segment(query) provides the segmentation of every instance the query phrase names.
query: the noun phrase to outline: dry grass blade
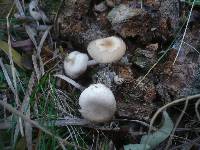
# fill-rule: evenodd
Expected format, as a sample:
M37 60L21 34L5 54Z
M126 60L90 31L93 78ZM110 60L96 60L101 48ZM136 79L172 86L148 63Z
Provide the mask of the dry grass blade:
M173 137L176 130L183 116L184 115L188 105L188 99L186 98L185 104L183 109L178 119L177 120L175 125L172 131L168 141L167 143L167 147L166 145L165 150L168 150L172 142Z
M36 32L37 31L33 31L35 30L30 27L31 26L25 25L25 28L26 32L33 43L36 49L37 49L37 42L35 38Z
M8 38L9 54L9 58L12 72L13 82L15 92L14 93L16 103L17 107L20 107L19 98L17 90L17 83L16 76L16 72L13 60L13 57L11 44L10 29L10 25L9 18L13 10L14 6L14 4L13 4L9 12L6 17L7 23L7 30ZM24 134L22 122L21 118L19 118L19 127L21 135L24 136Z
M15 92L15 90L11 80L5 67L2 61L2 58L0 58L0 65L2 69L4 76L7 82L9 87L14 94Z
M37 50L37 55L40 56L41 50L46 39L48 34L50 31L52 27L53 26L49 26L45 32L44 33L42 37L38 47Z
M16 91L13 85L11 80L10 79L9 74L8 76L7 70L6 70L1 58L0 59L0 65L2 69L7 82L10 88L14 94L14 96ZM19 123L21 123L21 127L22 127L22 123L20 117L19 119L16 126L14 136L14 146L17 139L19 132L19 127L20 129ZM19 105L18 103L17 106Z
M41 51L44 43L46 39L48 34L49 34L50 30L52 27L53 26L49 26L45 32L44 33L41 39L38 47L37 48L37 56L39 60L40 68L41 75L44 75L45 71L44 70L44 63L43 62L40 53L41 55Z
M39 59L40 71L42 77L45 73L43 60L42 62L42 59L40 55L38 59Z
M26 122L24 123L25 129L25 134L27 146L28 150L32 150L32 142L33 144L32 139L32 127L30 123ZM27 113L30 112L29 110ZM30 113L29 114L30 116Z
M19 133L19 127L20 129L19 124L19 120L18 120L15 128L13 140L13 148L14 150L14 146L16 145L16 143ZM11 138L12 138L12 137L11 136Z
M190 10L188 19L186 25L184 33L182 38L181 41L177 54L174 60L173 65L174 65L178 57L181 50L182 46L184 42L184 40L188 27L192 13L195 2L195 0L194 0L192 4L192 6Z
M3 101L7 103L7 96L3 94L3 95L2 98L3 96ZM6 111L5 107L3 111L4 113L4 120L7 118Z
M198 120L200 121L200 114L198 110L198 108L200 104L200 99L196 102L195 107L195 111L197 115Z
M15 3L18 10L21 16L25 16L25 14L22 6L19 0L15 0Z
M35 55L32 55L32 59L34 68L36 75L36 76L38 80L39 81L41 77L41 73L39 68L37 64L37 59Z
M185 44L189 47L191 48L199 54L200 54L200 53L196 48L189 44L185 42L183 43Z
M79 149L82 149L87 150L87 149L77 146L65 140L64 140L60 137L56 135L55 135L51 132L45 128L41 126L41 125L34 121L30 119L22 113L19 111L18 111L10 105L2 101L0 101L0 105L7 109L9 111L16 115L17 115L23 119L23 120L28 122L34 126L41 130L52 137L53 137L57 140L59 141L57 142L64 144L75 147Z
M64 80L78 89L82 91L83 90L86 88L84 87L73 80L66 76L57 74L58 75L54 75L54 76Z
M34 71L31 76L28 84L28 88L25 95L22 105L22 110L27 117L30 118L30 96L32 92L34 84L35 78L35 76ZM28 150L32 150L32 127L30 123L28 122L24 122L25 129L25 133L27 145Z

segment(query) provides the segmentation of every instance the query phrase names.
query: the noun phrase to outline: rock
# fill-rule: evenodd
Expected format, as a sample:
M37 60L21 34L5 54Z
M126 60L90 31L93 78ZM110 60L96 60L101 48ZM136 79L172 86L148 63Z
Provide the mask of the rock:
M117 75L115 75L114 78L114 83L118 85L124 84L123 83L124 81L125 80Z
M146 70L150 69L156 61L157 59L157 53L158 45L157 43L155 44L151 44L147 46L145 50L143 50L139 48L135 50L133 56L132 60L133 64L134 64L139 67Z
M107 17L108 19L111 23L112 24L118 24L124 22L125 22L129 19L136 16L140 15L145 12L143 11L145 10L143 10L139 8L134 8L132 7L128 4L120 4L120 5L115 7L109 12Z
M137 7L137 5L130 3L128 4L122 4L112 9L109 13L107 19L111 22L112 26L112 28L115 32L119 34L124 38L137 38L138 41L142 44L146 44L153 40L158 33L157 32L159 31L151 31L152 28L157 28L158 24L158 17L152 17L150 13L149 13L145 10Z
M118 4L120 4L121 0L106 0L106 2L107 6L112 7L113 7Z
M103 12L107 10L107 7L105 1L102 2L94 6L95 11L98 12Z

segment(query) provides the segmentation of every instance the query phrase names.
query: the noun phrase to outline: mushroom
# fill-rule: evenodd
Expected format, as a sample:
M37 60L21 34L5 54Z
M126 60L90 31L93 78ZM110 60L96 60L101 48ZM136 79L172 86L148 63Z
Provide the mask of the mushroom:
M79 104L81 108L80 110L79 110L83 117L88 120L92 122L100 123L102 122L106 122L112 119L116 110L116 103L115 98L111 90L104 85L102 84L92 84L82 92L79 98Z
M44 22L49 22L49 20L43 11L39 8L38 1L39 0L32 0L29 5L29 12L30 14L37 22L39 25L38 21L42 20Z
M66 74L73 79L74 79L80 76L80 75L86 71L87 67L88 66L97 65L95 64L102 63L109 63L114 62L120 59L124 54L126 50L126 46L123 40L120 38L113 36L111 37L100 39L95 40L89 43L88 48L87 47L88 52L94 60L88 60L88 58L87 54L81 53L77 51L72 52L65 58L64 65L64 69Z
M72 52L65 58L64 63L64 68L66 75L67 75L73 79L77 78L78 77L83 73L86 71L88 63L88 56L86 54L78 52L79 51L74 51Z
M111 63L116 61L122 58L122 57L125 53L126 49L126 45L124 41L120 38L115 36L111 36L106 38L94 40L95 41L90 42L87 48L87 50L91 57L98 63Z

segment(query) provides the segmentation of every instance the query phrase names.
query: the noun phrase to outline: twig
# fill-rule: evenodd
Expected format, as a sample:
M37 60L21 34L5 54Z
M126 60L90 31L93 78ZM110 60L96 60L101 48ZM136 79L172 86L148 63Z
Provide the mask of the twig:
M158 109L157 111L152 118L150 124L149 133L149 135L151 131L156 118L157 118L157 117L161 112L169 107L179 103L181 102L188 101L198 98L200 98L200 94L195 94L197 95L187 96L189 97L179 99L165 105Z
M60 78L64 80L78 89L82 91L83 90L86 88L84 87L73 80L66 76L57 74L53 76L56 77Z
M172 131L166 146L165 149L166 150L168 150L170 145L171 145L172 139L177 128L186 110L188 105L188 100L186 97L186 100L183 110L180 115L176 122L176 123Z

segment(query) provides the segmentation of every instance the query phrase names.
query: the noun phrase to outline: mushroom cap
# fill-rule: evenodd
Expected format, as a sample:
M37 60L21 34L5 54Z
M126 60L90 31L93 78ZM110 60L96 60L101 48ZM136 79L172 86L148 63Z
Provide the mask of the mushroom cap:
M94 40L95 41L90 42L87 48L87 50L91 57L99 63L109 63L114 62L120 59L125 53L126 49L126 45L124 41L120 38L115 36L111 36L106 38Z
M84 118L92 122L98 122L98 123L102 122L106 122L112 119L113 116L116 110L116 103L115 98L111 90L104 85L102 84L92 84L82 92L79 98L79 104L81 108L80 110L79 110Z
M64 68L66 75L67 75L73 79L77 78L78 77L86 71L87 67L88 59L89 59L87 55L79 52L77 51L73 51L75 52L72 52L65 58L64 63Z
M39 6L38 5L38 0L32 0L29 4L29 12L32 17L36 20L39 21L39 20L43 20L45 22L49 22L49 20L47 16L45 15L44 11L40 10Z

